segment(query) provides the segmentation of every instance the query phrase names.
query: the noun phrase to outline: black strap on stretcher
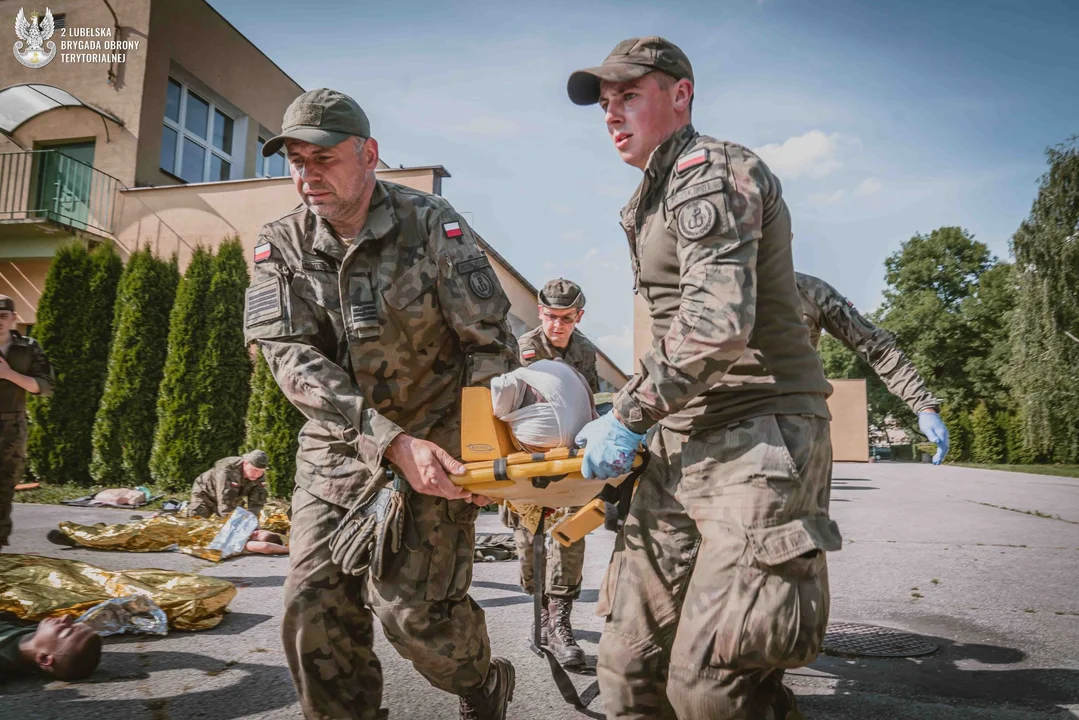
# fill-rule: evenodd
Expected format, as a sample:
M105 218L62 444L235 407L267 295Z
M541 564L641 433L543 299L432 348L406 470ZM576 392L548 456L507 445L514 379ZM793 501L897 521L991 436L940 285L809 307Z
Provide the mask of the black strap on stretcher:
M534 613L533 638L530 647L536 654L546 658L556 685L564 700L578 709L585 709L598 693L589 690L585 692L585 699L580 696L568 674L555 657L552 651L541 643L541 622L546 575L546 546L545 513L541 512L532 543L532 552L534 584ZM605 485L599 496L609 503L617 506L619 518L623 522L628 514L630 502L636 482L647 466L650 458L647 448L642 448L642 463L617 487ZM617 530L609 525L606 529Z

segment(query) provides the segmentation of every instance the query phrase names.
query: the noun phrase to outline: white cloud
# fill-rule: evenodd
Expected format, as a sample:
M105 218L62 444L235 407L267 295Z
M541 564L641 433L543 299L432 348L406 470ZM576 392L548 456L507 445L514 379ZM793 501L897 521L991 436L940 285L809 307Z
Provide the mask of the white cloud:
M838 133L827 134L820 130L812 130L802 135L789 138L783 142L765 145L754 150L781 179L795 179L802 176L814 178L822 178L837 170L842 164L836 157L840 137Z
M511 120L495 116L478 116L465 123L447 128L451 131L485 136L502 137L510 137L516 135L519 129L518 124Z
M875 178L867 178L859 184L854 193L861 196L867 196L879 192L882 187L881 182Z
M809 197L809 201L815 204L821 204L826 205L835 204L841 201L844 196L844 191L842 188L831 193L820 193L814 194Z
M555 214L560 215L567 215L573 213L573 208L568 205L557 203L552 203L550 206L551 211Z

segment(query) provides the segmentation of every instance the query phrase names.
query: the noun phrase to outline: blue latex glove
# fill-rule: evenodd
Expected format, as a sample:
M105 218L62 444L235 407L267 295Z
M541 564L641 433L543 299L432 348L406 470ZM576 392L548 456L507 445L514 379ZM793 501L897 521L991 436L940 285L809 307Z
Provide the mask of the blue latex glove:
M918 417L920 431L932 442L936 443L937 450L932 459L933 464L939 465L947 454L949 447L949 431L941 419L939 413L927 410L919 412Z
M577 445L585 448L581 472L586 479L608 479L620 476L630 472L639 446L644 436L628 429L616 418L614 412L610 412L589 423L579 432L575 439Z

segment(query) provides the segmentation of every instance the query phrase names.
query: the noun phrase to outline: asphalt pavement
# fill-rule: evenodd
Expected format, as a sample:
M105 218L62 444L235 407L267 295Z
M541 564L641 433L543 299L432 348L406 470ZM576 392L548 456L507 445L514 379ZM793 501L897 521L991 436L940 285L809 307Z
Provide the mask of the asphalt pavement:
M904 630L940 647L932 656L903 659L848 659L823 655L812 666L787 673L806 717L815 719L1006 720L1079 717L1079 479L914 464L836 464L832 512L844 535L844 549L829 556L833 622L865 623ZM108 640L100 669L91 682L72 684L33 678L0 683L0 719L153 720L267 718L301 718L278 636L287 558L246 556L216 564L175 553L131 554L60 548L45 541L45 533L64 518L81 522L124 522L133 511L16 504L12 551L84 560L109 569L160 567L229 578L240 588L230 612L216 629L197 633L175 632L161 639L130 637ZM516 562L477 563L472 595L485 610L495 653L511 658L517 669L517 685L509 716L518 720L602 717L602 697L595 697L583 713L563 703L544 662L527 648L532 599L519 590ZM431 688L379 635L376 645L385 673L385 703L394 718L447 720L457 716L456 698ZM593 662L603 622L594 615L597 591L614 542L610 534L600 530L589 537L583 596L573 609L578 638ZM579 693L595 695L594 675L573 675ZM482 514L479 532L505 532L494 514Z

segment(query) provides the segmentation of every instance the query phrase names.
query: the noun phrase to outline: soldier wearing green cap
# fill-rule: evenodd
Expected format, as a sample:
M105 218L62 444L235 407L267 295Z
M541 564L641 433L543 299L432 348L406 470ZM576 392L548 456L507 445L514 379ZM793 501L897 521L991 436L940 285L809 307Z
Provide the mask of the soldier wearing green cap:
M576 327L584 315L585 297L579 285L561 277L546 283L537 295L540 326L518 338L521 360L526 366L543 359L562 359L583 375L594 394L601 391L596 361L597 349ZM585 662L585 654L574 638L571 620L573 601L580 596L586 542L583 538L568 547L553 542L548 545L546 595L543 603L541 635L561 664L568 666L579 666ZM522 588L531 595L534 591L534 567L532 553L533 533L519 523L517 515L504 504L500 512L504 523L513 530L520 562ZM569 514L579 508L565 508Z
M6 546L12 529L11 514L15 487L22 479L26 458L27 425L26 416L26 393L42 396L51 395L55 381L53 370L41 346L31 338L23 336L14 329L17 321L15 303L11 297L0 295L0 548Z
M228 457L217 461L213 467L203 473L194 481L187 510L188 516L209 517L215 516L228 517L235 508L246 505L246 509L258 516L268 498L264 478L269 458L264 451L255 449L241 457Z
M791 221L779 181L760 158L744 147L699 134L690 122L695 80L689 60L677 46L657 36L621 41L601 65L571 74L567 90L574 104L601 106L606 130L623 161L643 171L643 180L622 214L636 282L652 317L653 345L641 360L641 369L616 396L613 411L586 426L576 440L585 447L581 472L587 477L607 478L624 473L648 430L652 461L641 476L600 593L597 612L606 617L596 668L608 718L645 718L791 720L801 717L793 693L782 684L783 670L809 664L819 652L827 621L829 602L825 552L840 549L841 537L829 514L831 450L826 399L830 389L802 321L791 251Z
M286 109L282 133L265 144L264 153L273 155L283 143L301 206L264 227L255 250L254 278L246 298L245 337L257 342L282 392L308 418L300 433L292 511L291 564L285 588L286 609L282 632L290 670L307 718L381 718L382 674L373 646L376 615L388 640L432 685L459 696L462 718L503 720L514 687L514 668L506 659L492 658L483 610L469 597L478 507L490 502L453 484L448 476L465 471L459 460L461 387L481 384L518 366L517 347L507 322L509 303L473 230L443 198L376 179L379 150L364 112L350 96L321 88L302 94Z

